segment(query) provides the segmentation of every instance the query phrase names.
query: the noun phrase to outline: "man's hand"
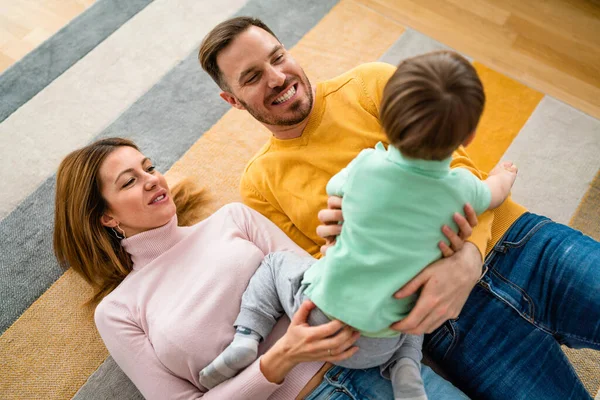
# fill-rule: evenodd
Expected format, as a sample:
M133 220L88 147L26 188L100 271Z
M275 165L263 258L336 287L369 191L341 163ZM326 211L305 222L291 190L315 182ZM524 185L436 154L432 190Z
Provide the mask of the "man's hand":
M458 233L454 232L449 226L445 225L442 227L442 231L448 240L450 245L445 242L441 241L438 245L442 253L443 257L450 257L456 252L462 249L466 240L470 237L472 230L478 223L476 214L473 208L470 204L466 204L464 208L465 217L458 213L454 214L453 218L459 229ZM342 231L343 216L341 208L342 206L342 197L330 196L328 199L328 208L318 212L318 219L323 223L317 227L317 235L325 239L327 243L321 247L320 252L324 256L329 248L335 244L336 238Z
M446 258L451 256L456 252L462 249L466 241L472 235L472 229L478 224L477 215L473 207L467 203L463 208L465 216L458 213L453 214L453 219L459 229L458 235L449 226L445 225L441 228L443 233L449 241L450 246L442 240L438 245L442 253L442 256Z
M420 291L419 297L415 306L406 318L392 325L391 328L408 334L418 335L432 332L449 319L456 319L460 313L471 291L479 279L482 271L482 265L481 254L474 244L467 242L462 249L456 252L451 256L432 263L393 296L397 298L407 297Z
M328 209L321 210L318 214L318 219L324 224L317 227L317 235L325 239L327 243L321 247L320 251L323 256L325 256L327 249L335 244L336 238L342 231L343 216L341 208L342 204L342 197L330 196L328 199Z

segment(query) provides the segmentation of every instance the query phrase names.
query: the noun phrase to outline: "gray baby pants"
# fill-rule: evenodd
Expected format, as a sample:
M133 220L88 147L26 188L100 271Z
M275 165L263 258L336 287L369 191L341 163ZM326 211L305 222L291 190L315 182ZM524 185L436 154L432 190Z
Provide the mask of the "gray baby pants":
M250 328L266 338L279 318L285 313L291 319L304 300L308 299L304 294L305 286L301 285L304 273L316 260L308 256L303 256L290 252L275 252L266 256L250 281L246 290L243 294L240 313L233 325ZM390 370L399 359L406 357L414 361L420 368L422 356L422 350L423 336L401 334L397 337L385 338L360 337L354 344L360 349L348 359L333 363L349 369L363 369L380 366L383 377L390 377ZM327 323L331 320L319 309L314 308L309 315L308 322L311 326L315 326Z

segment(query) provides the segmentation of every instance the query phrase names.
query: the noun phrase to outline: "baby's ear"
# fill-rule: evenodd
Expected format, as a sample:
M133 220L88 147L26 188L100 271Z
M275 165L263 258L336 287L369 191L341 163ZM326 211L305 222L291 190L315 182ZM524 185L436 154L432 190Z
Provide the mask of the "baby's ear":
M462 146L466 147L472 142L475 137L475 132L473 132L468 138L463 141Z

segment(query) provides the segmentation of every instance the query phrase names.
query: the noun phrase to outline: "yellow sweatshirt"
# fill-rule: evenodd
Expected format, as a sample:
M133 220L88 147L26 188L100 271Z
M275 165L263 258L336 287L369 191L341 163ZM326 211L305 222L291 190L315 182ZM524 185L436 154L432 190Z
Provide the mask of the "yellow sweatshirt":
M317 85L314 107L301 137L281 141L273 136L250 161L246 167L241 180L241 193L244 203L263 214L278 226L301 247L317 258L321 258L320 247L325 241L316 235L316 227L320 224L317 217L318 211L327 207L327 197L325 189L329 179L347 165L363 149L372 148L380 141L388 143L379 120L379 109L384 86L395 70L394 66L384 63L367 63L359 66L335 78ZM516 203L509 197L501 206L478 217L479 222L469 240L475 244L483 255L487 254L516 219L526 211L524 207ZM475 167L462 146L453 155L451 166L467 168L480 179L485 179L487 175Z

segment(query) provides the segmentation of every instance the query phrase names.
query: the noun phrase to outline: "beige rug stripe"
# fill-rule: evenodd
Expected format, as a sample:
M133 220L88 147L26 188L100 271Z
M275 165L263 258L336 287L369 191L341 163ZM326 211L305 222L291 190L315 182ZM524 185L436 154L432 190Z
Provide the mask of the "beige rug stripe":
M351 0L343 0L314 28L305 35L292 52L297 61L302 65L312 82L320 81L336 76L361 63L378 60L403 32L404 28L393 21ZM269 135L265 128L252 119L246 112L232 109L216 124L198 140L182 158L173 165L167 176L172 183L188 176L200 177L199 182L207 187L211 193L212 201L208 207L211 212L232 201L239 201L239 180L244 167L251 156L265 143ZM227 170L221 167L227 165Z
M81 305L90 295L90 290L76 274L69 270L23 314L0 338L0 391L3 399L69 399L106 358L107 352L93 325L91 309L81 309ZM341 2L293 48L293 53L312 79L319 80L334 76L360 63L377 60L394 42L403 31L402 27L371 11L367 10L350 0ZM246 162L267 138L266 132L245 113L230 111L203 136L167 174L171 183L180 177L195 176L209 188L214 200L208 210L213 210L226 203L238 200L239 177Z

